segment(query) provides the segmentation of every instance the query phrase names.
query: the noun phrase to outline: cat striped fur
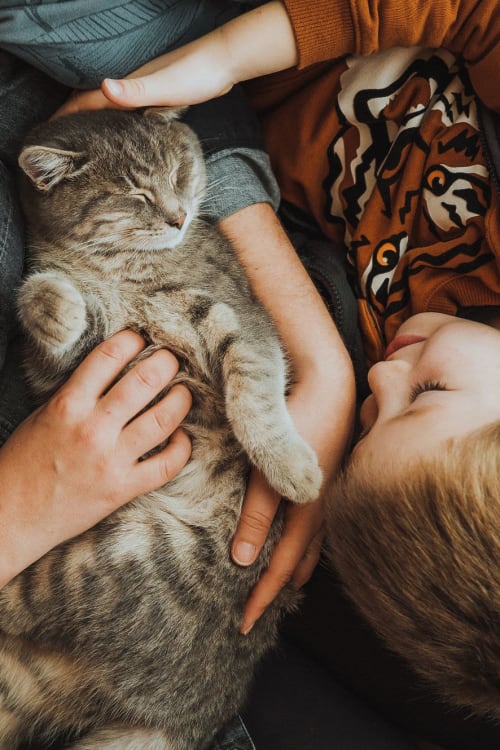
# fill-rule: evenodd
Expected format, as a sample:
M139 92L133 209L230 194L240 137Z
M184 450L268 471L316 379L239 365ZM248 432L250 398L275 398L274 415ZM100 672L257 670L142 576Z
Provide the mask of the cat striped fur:
M205 189L203 157L196 135L169 110L141 113L105 111L73 115L38 126L29 136L18 160L24 174L21 189L30 238L30 270L19 292L19 316L28 338L26 368L34 392L41 400L51 395L93 346L116 331L129 327L142 333L150 343L149 352L161 346L173 350L182 365L177 381L186 382L193 393L193 407L184 426L192 437L193 455L185 469L164 487L134 500L81 536L59 545L0 591L0 750L13 750L32 737L48 741L61 732L70 732L73 750L204 750L222 725L237 712L246 695L255 664L274 642L280 614L295 604L298 594L287 588L245 638L238 629L246 597L267 565L282 524L278 517L257 563L245 569L232 564L229 552L251 463L258 467L281 495L301 504L317 497L322 477L314 453L296 431L286 409L287 367L277 334L266 312L254 297L229 243L198 216Z

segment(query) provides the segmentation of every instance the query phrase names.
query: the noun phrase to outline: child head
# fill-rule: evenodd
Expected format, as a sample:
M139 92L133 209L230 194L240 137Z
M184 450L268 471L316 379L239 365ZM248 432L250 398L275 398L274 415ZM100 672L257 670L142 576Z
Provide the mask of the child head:
M333 488L328 534L331 557L351 597L388 646L405 658L446 700L500 718L500 330L443 315L423 314L407 320L388 349L386 360L374 366L368 375L372 394L362 406L361 421L366 433L355 450L346 471Z

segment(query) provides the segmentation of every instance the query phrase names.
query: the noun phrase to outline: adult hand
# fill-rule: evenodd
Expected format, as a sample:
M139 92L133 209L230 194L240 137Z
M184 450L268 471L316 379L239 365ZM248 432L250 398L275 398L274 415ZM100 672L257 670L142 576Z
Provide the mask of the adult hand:
M176 385L157 403L143 411L176 374L179 363L169 351L160 350L139 362L116 382L123 369L144 347L143 338L130 331L122 331L96 347L52 398L23 422L0 450L0 474L3 480L0 495L0 586L54 546L86 530L126 502L140 494L157 488L169 481L182 469L190 456L191 446L189 439L179 426L191 407L191 395L185 386ZM168 438L167 446L144 460L139 459Z

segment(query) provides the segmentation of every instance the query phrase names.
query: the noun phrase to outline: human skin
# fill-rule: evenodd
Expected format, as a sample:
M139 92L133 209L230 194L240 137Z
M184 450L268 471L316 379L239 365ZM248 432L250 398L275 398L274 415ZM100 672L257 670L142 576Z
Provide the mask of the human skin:
M177 384L158 403L139 414L172 379L178 370L177 360L169 351L160 350L138 364L115 383L122 370L145 346L143 339L133 331L121 331L94 349L53 397L24 421L0 449L0 587L56 545L85 531L124 503L169 481L184 467L191 453L190 439L179 426L189 411L192 401L188 389ZM169 444L144 462L141 457L167 439Z
M417 458L435 456L447 441L459 439L479 428L500 419L500 396L498 390L500 379L500 330L493 326L438 313L420 313L405 321L388 347L385 360L373 365L368 374L371 395L362 404L360 418L364 435L354 450L356 459L380 467L386 472L398 471L403 464Z

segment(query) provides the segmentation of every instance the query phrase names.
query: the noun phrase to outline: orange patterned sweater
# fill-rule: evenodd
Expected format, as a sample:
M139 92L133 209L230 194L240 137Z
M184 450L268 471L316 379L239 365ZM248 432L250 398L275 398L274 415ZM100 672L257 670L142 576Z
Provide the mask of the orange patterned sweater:
M500 112L500 5L496 0L419 3L390 0L354 2L334 0L284 0L298 40L301 69L262 79L252 87L254 102L262 117L266 142L285 199L311 214L327 236L346 246L360 313L360 321L368 362L377 362L402 321L412 314L428 310L456 314L470 308L500 305L500 220L498 188L491 175L481 124L479 100Z

